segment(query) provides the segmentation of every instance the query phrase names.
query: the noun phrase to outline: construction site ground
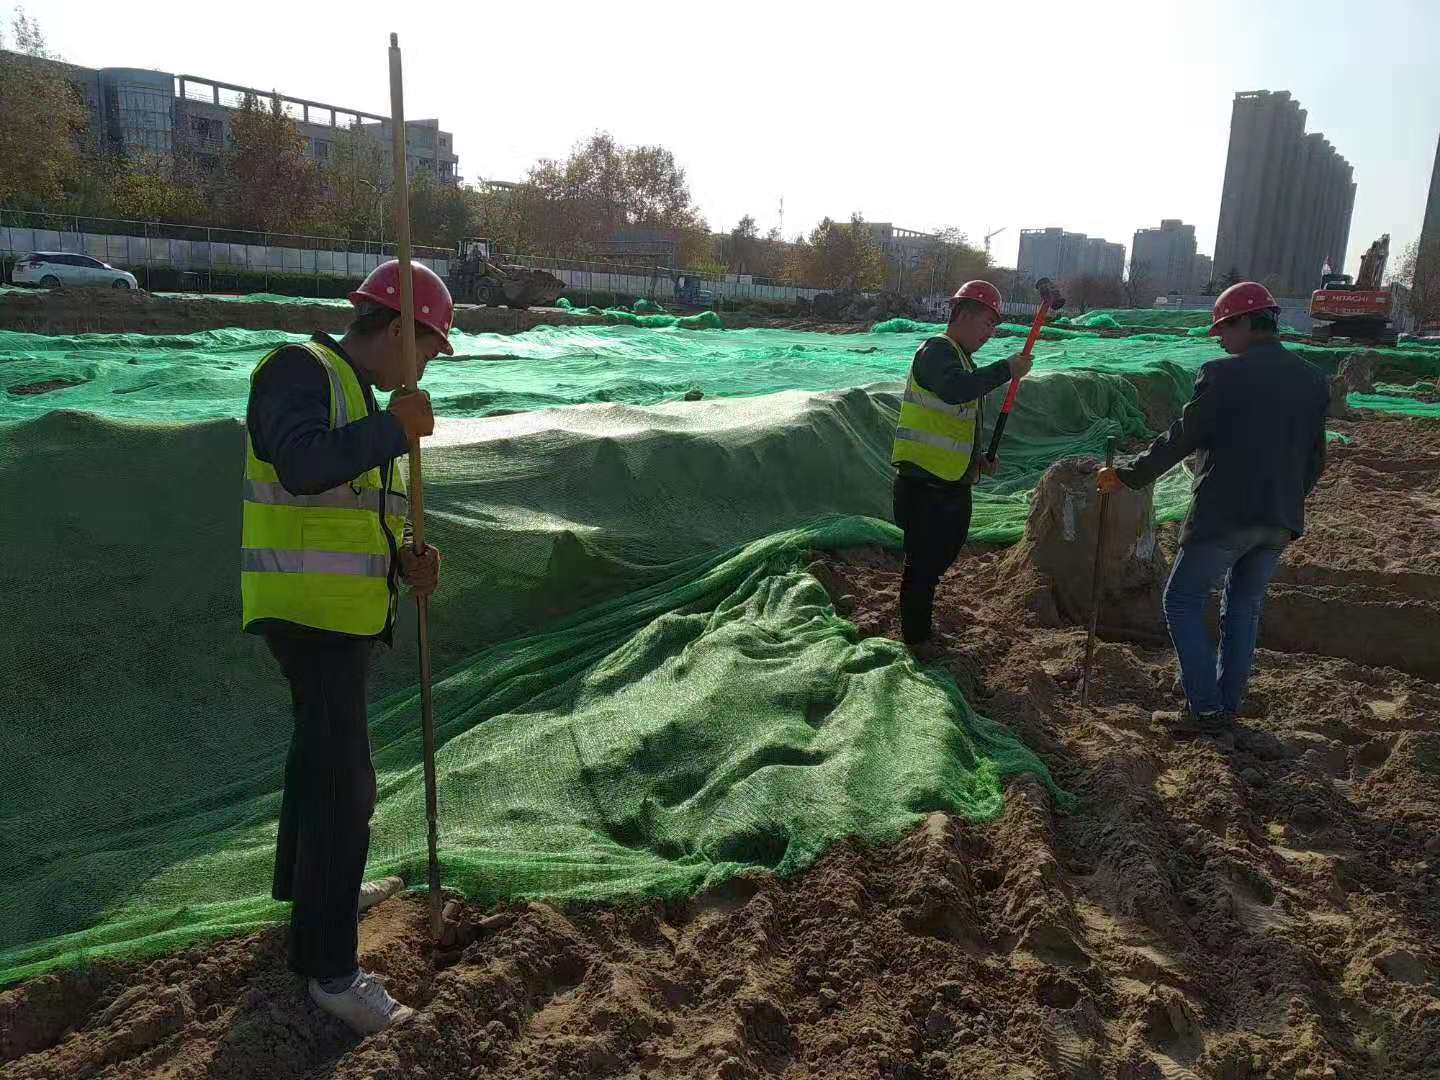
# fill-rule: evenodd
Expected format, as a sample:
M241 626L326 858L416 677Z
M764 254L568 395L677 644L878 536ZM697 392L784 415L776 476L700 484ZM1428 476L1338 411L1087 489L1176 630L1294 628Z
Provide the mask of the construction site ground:
M232 328L306 333L320 331L336 334L344 331L352 313L348 304L249 301L243 302L204 296L156 295L141 291L104 289L8 290L0 304L0 330L47 334L110 333L183 334L210 329ZM466 333L518 333L544 325L605 325L605 317L555 308L516 309L462 304L456 307L454 328ZM720 315L727 329L755 327L839 332L864 329L863 324L836 324L731 311Z
M1097 649L1090 710L1078 707L1084 628L1047 624L1021 601L1029 587L1003 549L969 548L940 587L940 662L978 710L1015 730L1077 799L1067 812L1030 778L1010 783L1001 819L979 826L936 814L901 842L874 850L847 841L795 879L751 876L686 901L562 909L538 903L483 910L462 905L458 933L442 947L429 942L423 893L403 894L368 913L361 924L362 961L419 1013L411 1023L362 1041L316 1009L286 967L283 927L146 962L104 963L33 979L0 994L0 1071L7 1077L337 1077L914 1078L1306 1079L1440 1077L1440 591L1440 424L1372 416L1332 425L1354 442L1332 448L1330 466L1310 504L1310 534L1291 549L1269 601L1250 702L1232 734L1212 736L1177 730L1151 714L1178 707L1175 664L1155 611L1114 614ZM896 636L897 557L866 548L823 557L813 571L861 634ZM1173 551L1177 527L1164 526L1160 543Z

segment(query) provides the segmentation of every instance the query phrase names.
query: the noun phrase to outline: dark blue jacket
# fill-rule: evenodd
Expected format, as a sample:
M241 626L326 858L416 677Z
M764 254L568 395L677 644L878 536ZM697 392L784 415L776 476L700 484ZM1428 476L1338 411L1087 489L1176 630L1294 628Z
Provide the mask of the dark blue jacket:
M1296 539L1304 533L1304 501L1324 471L1329 385L1320 371L1276 342L1258 346L1245 353L1206 363L1200 370L1192 397L1173 426L1131 463L1117 466L1117 474L1130 488L1146 487L1189 455L1196 455L1193 505L1184 526L1181 543L1211 539L1244 527L1267 526L1288 529Z

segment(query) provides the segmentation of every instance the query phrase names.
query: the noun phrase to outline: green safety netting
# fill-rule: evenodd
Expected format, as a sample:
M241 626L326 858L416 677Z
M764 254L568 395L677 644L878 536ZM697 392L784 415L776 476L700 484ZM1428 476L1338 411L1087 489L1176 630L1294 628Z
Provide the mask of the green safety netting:
M430 537L445 553L445 584L433 607L441 734L443 846L449 880L480 898L645 896L689 891L746 868L798 869L839 836L893 837L931 808L982 819L997 810L1001 777L1038 763L888 642L858 641L803 569L809 549L896 541L888 518L897 384L923 332L834 336L759 330L704 334L613 325L458 337L465 361L435 364L426 380L443 418L425 454ZM268 346L295 335L219 331L181 337L0 335L0 481L17 508L6 524L8 629L0 659L0 719L7 748L0 785L0 983L87 955L133 954L274 921L267 876L289 719L283 688L261 644L237 633L240 428L248 370ZM1180 404L1213 344L1158 334L1111 340L1082 334L1042 344L1007 434L1001 473L977 494L974 537L1000 543L1018 537L1038 472L1059 456L1099 453L1107 435L1140 440ZM413 704L413 626L405 625L376 679L376 748L382 783L371 869L417 875L425 845ZM1189 478L1177 470L1156 491L1162 518L1184 514ZM1002 358L1016 343L996 339L980 359ZM57 379L78 382L63 390L15 393ZM698 384L705 401L668 401ZM1332 366L1347 349L1313 351ZM1410 353L1383 351L1402 370Z
M1093 309L1082 315L1075 315L1065 320L1071 325L1095 328L1139 327L1152 328L1180 328L1209 327L1212 321L1211 310L1207 308L1188 309L1174 308L1121 308L1117 309Z
M788 389L825 390L903 379L917 344L939 326L912 323L910 330L841 335L762 329L695 334L676 328L650 329L620 325L541 327L519 335L455 333L456 357L433 362L424 381L444 415L472 416L587 402L659 403L700 388L707 398L766 394ZM24 418L63 408L141 419L184 420L241 415L252 367L269 348L304 336L273 331L226 329L184 335L100 334L49 336L0 331L0 418ZM1182 401L1200 364L1222 355L1214 341L1150 333L1107 339L1090 332L1046 329L1045 334L1065 336L1040 342L1035 352L1037 371L1093 370L1170 383ZM1440 349L1408 344L1376 350L1384 362L1413 378L1440 376ZM1329 371L1354 349L1293 344L1292 348ZM983 363L1016 350L1022 327L1012 327L1012 336L996 337L977 356Z
M678 328L684 330L723 329L723 322L716 311L708 310L689 316L677 316L666 313L659 305L645 299L637 300L632 311L622 307L612 308L603 308L593 305L586 307L575 305L566 297L561 297L555 305L563 310L599 317L609 325L625 325L648 329Z
M935 808L983 819L999 809L999 780L1037 762L887 641L859 642L803 568L813 548L897 542L886 515L894 396L857 390L660 406L596 406L445 423L426 447L430 536L445 553L446 583L433 608L447 879L477 897L621 897L686 892L745 868L799 869L841 835L886 839ZM6 751L0 789L0 982L89 955L133 954L274 920L266 880L288 724L285 692L259 640L239 635L235 566L241 426L234 419L162 426L58 412L0 426L0 481L27 514L7 527L9 623L2 669ZM412 627L405 626L378 676L375 738L381 786L371 870L416 874L424 847L414 724ZM1111 407L1081 390L1074 407Z
M1372 394L1351 393L1347 398L1347 403L1353 407L1422 418L1440 419L1440 400L1425 401L1409 395L1389 394L1377 392Z

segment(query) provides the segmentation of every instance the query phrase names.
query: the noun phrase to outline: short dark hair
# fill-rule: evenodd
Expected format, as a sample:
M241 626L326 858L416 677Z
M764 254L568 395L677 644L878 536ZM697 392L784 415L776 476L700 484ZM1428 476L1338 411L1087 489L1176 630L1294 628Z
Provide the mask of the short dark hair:
M400 311L369 301L362 301L356 305L356 312L346 332L362 337L371 336L385 331L400 315Z
M950 306L949 321L953 321L965 315L984 312L993 312L992 308L980 301L968 298L963 298L958 300L952 300Z
M1248 314L1251 331L1258 333L1278 333L1278 314L1272 311L1255 311Z

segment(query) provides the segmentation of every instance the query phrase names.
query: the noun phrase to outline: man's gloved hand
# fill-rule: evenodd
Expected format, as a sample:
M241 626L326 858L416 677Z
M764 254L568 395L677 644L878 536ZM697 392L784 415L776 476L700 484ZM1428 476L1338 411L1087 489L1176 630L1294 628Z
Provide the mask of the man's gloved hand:
M400 422L408 440L412 442L422 437L432 434L434 430L434 417L428 393L421 390L408 393L392 395L387 408Z
M982 475L989 476L995 474L998 468L998 456L994 459L989 458L987 454L981 453L976 460L978 472Z
M422 552L417 553L412 545L407 543L400 547L399 552L402 578L414 595L427 597L434 593L437 586L441 557L437 548L428 544Z
M1102 467L1097 474L1097 487L1100 495L1110 495L1122 489L1125 485L1113 467Z
M1020 379L1027 375L1033 367L1033 356L1023 352L1019 352L1010 356L1007 361L1012 379Z

